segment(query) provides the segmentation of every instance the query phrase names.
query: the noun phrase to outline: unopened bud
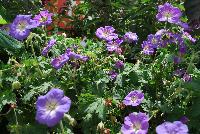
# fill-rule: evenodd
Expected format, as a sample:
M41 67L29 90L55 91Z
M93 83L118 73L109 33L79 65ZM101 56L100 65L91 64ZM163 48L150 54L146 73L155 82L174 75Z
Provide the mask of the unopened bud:
M12 89L17 89L17 90L21 88L21 83L18 81L16 81L12 83Z
M104 130L104 123L101 121L97 126L97 130L101 131Z
M65 118L68 122L69 120L69 125L74 126L77 124L77 121L68 114L64 114L64 120Z

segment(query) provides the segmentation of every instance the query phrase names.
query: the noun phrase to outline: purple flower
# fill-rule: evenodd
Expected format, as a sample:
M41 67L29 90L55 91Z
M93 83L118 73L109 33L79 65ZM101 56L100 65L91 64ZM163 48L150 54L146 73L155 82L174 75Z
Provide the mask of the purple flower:
M67 48L66 51L67 56L71 59L75 59L85 61L86 61L90 58L88 56L84 56L79 54L77 54L74 52L72 52L70 48Z
M130 43L134 42L138 40L138 37L136 33L128 32L123 36L123 37L125 41L128 41L126 42Z
M37 111L36 114L36 118L35 118L39 123L49 126L47 127L52 127L59 123L62 119L65 113L69 111L71 105L71 101L69 97L64 96L64 92L60 89L52 88L47 94L43 96L39 96L36 103L36 107Z
M176 72L175 70L173 74L176 76L181 77L185 72L185 70L183 69L177 69Z
M180 21L176 23L177 25L181 26L184 30L191 31L191 29L188 24Z
M23 39L27 38L30 33L30 28L31 22L30 24L31 15L17 15L10 27L10 35L15 38L19 40L23 40Z
M69 59L70 59L66 53L59 56L60 57L55 58L51 61L51 65L56 69L58 70L58 69L62 68L62 67L65 63L69 61Z
M8 34L10 34L10 28L11 24L7 24L3 25L1 28L0 26L0 30L2 30L6 32Z
M135 91L131 91L124 99L123 102L126 106L131 105L132 106L136 106L140 105L140 104L144 99L144 95L141 91L137 90L133 90Z
M174 43L178 44L179 46L184 45L184 39L183 39L181 34L172 34L173 42Z
M188 134L188 129L187 125L184 124L180 121L174 121L173 123L169 122L165 122L160 125L156 127L156 133L159 134Z
M119 60L117 62L116 60L115 67L118 69L120 69L124 67L124 65L123 61Z
M79 54L76 54L77 59L79 59L85 62L90 58L88 56L84 56Z
M180 121L184 124L186 124L189 120L186 116L182 116L180 119Z
M180 18L182 14L179 8L175 7L174 8L171 4L167 3L163 4L165 5L159 5L158 10L158 15L157 13L156 17L158 20L159 21L168 21L170 23L176 23L180 21Z
M52 18L53 14L51 12L50 14L48 10L43 10L45 11L40 11L40 13L34 17L31 21L33 25L33 27L31 28L39 26L46 25L50 24L52 22Z
M154 48L149 42L145 41L144 40L142 45L143 51L143 53L147 55L153 55L154 53Z
M148 34L148 38L147 42L150 43L153 48L158 48L160 46L161 42L161 35L156 35L150 34L149 36Z
M53 47L54 44L55 46L56 40L52 38L52 39L49 40L46 47L45 46L42 52L42 55L45 56L47 56L48 51Z
M138 112L140 113L132 113L128 115L130 116L125 117L123 127L122 125L121 130L122 134L147 134L149 126L148 119L149 121L149 117L144 113Z
M189 39L191 42L195 43L196 41L196 39L191 36L188 32L184 32L183 34L183 38Z
M95 33L98 38L108 41L112 41L113 39L117 39L118 37L118 36L115 32L114 34L115 29L111 26L104 26L106 27L101 27L96 30L96 33Z
M119 74L113 70L111 70L111 72L110 70L108 74L109 76L113 81L117 76Z
M173 58L174 64L179 64L181 62L181 58L178 56L174 56Z
M183 81L187 82L191 82L192 80L192 76L187 73L184 74L182 80L183 78Z
M161 29L157 31L155 35L160 35L161 36L169 32L165 29Z
M185 45L179 45L179 53L183 55L184 54L186 53L187 49Z
M117 39L113 41L109 41L106 46L108 51L113 52L113 51L117 51L123 41L124 40L118 39Z

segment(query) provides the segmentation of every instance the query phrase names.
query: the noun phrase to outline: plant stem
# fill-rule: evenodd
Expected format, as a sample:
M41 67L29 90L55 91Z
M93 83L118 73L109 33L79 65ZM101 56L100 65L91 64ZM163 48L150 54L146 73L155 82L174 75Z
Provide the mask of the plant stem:
M66 134L64 132L64 129L63 124L61 119L60 123L60 127L62 131L62 134Z
M15 110L14 108L14 112L16 124L16 129L15 127L16 134L20 134L18 130L18 120L17 115Z

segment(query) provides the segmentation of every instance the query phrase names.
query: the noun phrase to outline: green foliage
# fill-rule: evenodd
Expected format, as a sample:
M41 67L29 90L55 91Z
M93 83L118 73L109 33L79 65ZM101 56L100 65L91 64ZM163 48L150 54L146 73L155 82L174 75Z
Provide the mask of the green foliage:
M15 54L19 53L19 52L22 47L21 43L15 39L8 35L6 35L8 34L2 31L0 31L0 47L8 51L13 54Z

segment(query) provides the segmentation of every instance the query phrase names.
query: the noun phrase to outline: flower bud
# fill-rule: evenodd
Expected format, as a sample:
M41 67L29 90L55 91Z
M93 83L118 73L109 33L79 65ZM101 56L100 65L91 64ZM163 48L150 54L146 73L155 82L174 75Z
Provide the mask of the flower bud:
M64 120L65 118L68 122L69 120L69 125L74 126L77 124L77 121L68 114L64 114Z
M18 81L16 81L12 83L12 89L17 89L17 90L21 88L21 83Z
M100 131L104 130L104 123L101 121L97 126L97 130L101 130Z

